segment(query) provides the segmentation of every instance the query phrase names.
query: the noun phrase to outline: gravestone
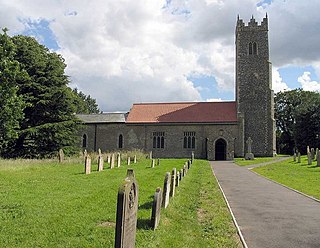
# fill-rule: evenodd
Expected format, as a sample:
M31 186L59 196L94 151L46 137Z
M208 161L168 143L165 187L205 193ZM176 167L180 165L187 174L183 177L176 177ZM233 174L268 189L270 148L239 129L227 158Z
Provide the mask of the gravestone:
M152 155L152 151L150 151L149 155L149 159L153 159Z
M152 159L151 162L151 168L154 168L155 166L155 159Z
M111 155L108 155L107 158L107 163L110 164L111 159Z
M131 161L131 158L129 156L127 160L127 165L130 165Z
M62 149L59 149L59 154L58 152L59 159L59 163L62 163L64 159L64 153Z
M102 154L100 147L98 150L98 156L101 156Z
M312 162L315 158L315 149L313 148L310 149L311 158Z
M87 155L85 159L85 174L90 174L91 172L91 160L90 155Z
M138 156L134 155L134 163L137 163L137 157Z
M301 163L301 155L299 151L298 154L298 163Z
M115 165L115 155L114 152L111 156L110 165L110 169L113 169Z
M157 161L157 165L160 166L160 159L158 157Z
M181 180L180 177L180 172L179 171L175 172L177 173L176 176L176 187L179 187L180 181Z
M98 171L102 171L103 169L104 164L104 160L102 155L99 155L98 160Z
M174 197L175 195L176 178L176 168L173 168L171 177L170 190L170 197Z
M307 146L307 155L310 151L310 148L311 147Z
M191 157L191 163L193 163L194 159L194 152L192 152Z
M184 174L183 173L183 169L180 169L180 182L183 178Z
M309 151L307 155L308 161L308 165L311 165L312 163L311 151L310 153Z
M320 152L318 152L317 155L317 166L320 166Z
M162 207L167 208L169 203L170 186L171 177L169 172L167 172L164 180L163 195L162 203Z
M119 152L117 155L117 167L120 167L121 163L121 156Z
M158 187L155 192L154 197L152 208L151 221L151 226L153 229L154 230L156 229L158 225L160 220L160 216L162 200L162 194L161 189L162 188Z
M184 171L184 176L186 176L188 171L187 166L185 163L183 167Z
M86 148L83 153L84 160L86 158L88 154Z
M296 153L294 151L293 160L295 163L296 161Z
M319 148L316 148L315 155L315 159L316 161L319 153Z
M190 169L191 165L191 161L189 160L188 159L187 164L188 169Z
M245 155L245 160L254 160L254 155L251 150L252 148L252 142L253 142L251 138L249 137L247 141L246 140L247 148L247 153Z
M116 227L115 238L115 248L134 248L135 246L136 231L137 221L138 199L138 185L135 178L134 171L131 169L127 169L127 176L121 185L119 186L117 202Z

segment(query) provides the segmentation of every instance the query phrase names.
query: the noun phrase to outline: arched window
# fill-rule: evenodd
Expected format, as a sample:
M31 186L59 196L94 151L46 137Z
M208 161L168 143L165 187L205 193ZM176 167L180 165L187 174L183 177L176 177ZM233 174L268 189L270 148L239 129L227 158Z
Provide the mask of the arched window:
M157 148L160 148L161 147L160 142L161 144L161 139L159 135L157 138Z
M251 41L249 44L249 55L252 55L253 51L253 47Z
M257 43L255 42L251 42L249 43L249 47L248 54L251 55L257 55Z
M256 42L253 42L253 54L256 55L257 55L257 46Z
M85 134L83 134L82 141L82 147L85 148L87 147L87 135Z
M188 139L188 148L191 148L191 136L189 136Z
M153 148L157 148L157 138L155 135L153 138Z
M159 147L164 148L164 137L162 135L161 140L161 146Z
M195 137L194 136L192 137L191 148L193 148L194 150L195 146Z
M123 148L123 136L124 135L120 134L118 140L118 148L121 149Z
M187 137L185 135L184 140L184 146L182 147L187 148L188 148L187 145Z

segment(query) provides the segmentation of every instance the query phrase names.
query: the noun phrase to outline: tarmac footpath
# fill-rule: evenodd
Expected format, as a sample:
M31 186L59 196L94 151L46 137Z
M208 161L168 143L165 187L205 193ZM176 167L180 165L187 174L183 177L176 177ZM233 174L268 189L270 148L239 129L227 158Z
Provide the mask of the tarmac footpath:
M320 248L320 203L280 185L264 178L252 172L245 167L241 167L235 164L231 161L210 161L214 173L223 191L231 209L247 246L250 248L315 248Z

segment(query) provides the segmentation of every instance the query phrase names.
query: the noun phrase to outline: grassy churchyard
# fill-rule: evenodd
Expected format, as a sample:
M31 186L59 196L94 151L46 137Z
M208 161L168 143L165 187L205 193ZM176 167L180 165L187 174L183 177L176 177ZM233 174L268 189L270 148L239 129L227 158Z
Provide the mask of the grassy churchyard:
M311 165L308 165L308 161L307 156L301 156L301 163L295 162L293 161L292 157L287 160L277 163L272 164L265 166L255 168L252 170L264 176L287 186L314 197L320 200L320 167L318 166L316 161L313 161Z
M170 199L169 207L161 210L160 224L154 232L150 227L151 210L154 193L157 187L162 188L166 171L171 172L174 167L180 170L183 166L185 159L162 159L160 166L150 167L150 160L140 159L137 164L128 165L123 161L120 168L110 169L108 164L104 163L105 169L101 172L97 172L97 162L93 158L92 172L88 175L84 175L84 165L82 159L74 159L61 163L51 160L0 160L0 193L1 197L0 208L0 247L114 247L117 195L119 185L123 180L129 167L134 169L139 188L139 204L136 243L136 247L242 247L230 215L207 160L195 160L192 166L176 191L175 197Z

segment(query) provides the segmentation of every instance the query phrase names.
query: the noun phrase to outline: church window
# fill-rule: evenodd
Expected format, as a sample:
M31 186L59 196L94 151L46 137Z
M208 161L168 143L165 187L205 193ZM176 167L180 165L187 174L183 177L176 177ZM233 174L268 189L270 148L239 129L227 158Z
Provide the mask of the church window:
M186 149L194 149L195 147L195 132L184 132L184 138L183 147Z
M82 141L82 147L85 148L87 147L87 135L85 134L83 134Z
M153 132L153 148L164 149L165 137L164 139L165 133L163 132Z
M123 148L123 136L124 135L120 134L118 140L118 148L121 149Z
M255 42L250 42L249 45L249 50L248 51L249 55L257 55L257 43Z

